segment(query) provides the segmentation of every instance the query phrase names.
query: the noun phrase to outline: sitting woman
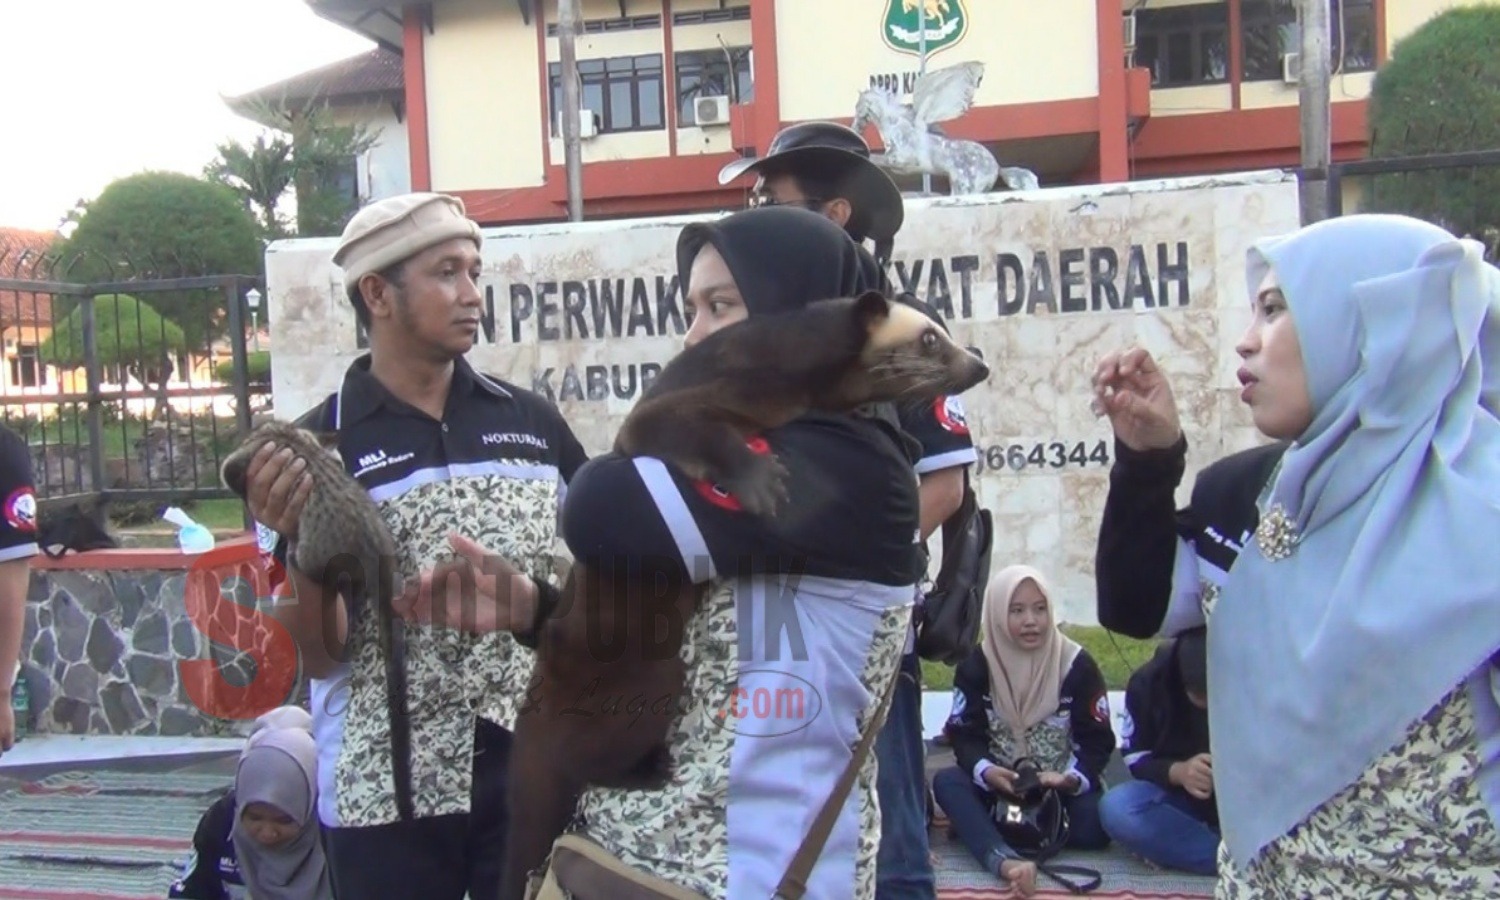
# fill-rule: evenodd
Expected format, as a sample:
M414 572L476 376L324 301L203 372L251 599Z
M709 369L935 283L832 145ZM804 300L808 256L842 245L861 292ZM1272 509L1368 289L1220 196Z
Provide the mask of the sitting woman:
M682 651L689 699L668 732L671 779L662 789L588 789L578 803L577 830L624 866L708 898L769 897L792 869L825 801L838 812L810 871L803 872L807 900L873 898L879 825L872 756L865 755L855 787L840 798L838 789L894 675L903 649L919 565L917 481L901 435L873 416L809 413L762 436L788 472L786 503L774 518L749 515L720 486L690 478L658 459L606 453L579 469L565 496L562 535L577 560L669 560L707 589L684 631ZM788 314L822 299L856 296L868 288L852 239L820 214L792 207L767 207L684 228L677 247L680 278L692 316L687 344L748 318ZM397 605L408 617L480 630L499 627L525 632L535 625L523 610L536 604L534 586L510 593L516 569L469 555L488 575L474 579L483 608L453 590L432 595L433 576L427 574ZM563 875L553 872L540 896L558 896ZM773 709L747 700L776 697Z
M281 707L258 719L241 755L233 786L205 812L194 835L194 853L182 878L171 885L167 897L197 900L330 900L333 896L323 854L320 829L316 817L316 748L312 739L310 715L295 707Z
M1039 571L1017 564L994 575L986 589L982 645L957 667L954 678L954 706L945 730L954 749L957 766L937 773L933 780L933 795L967 849L984 867L1029 895L1034 887L1037 868L1004 841L992 815L996 799L1016 797L1019 763L1028 759L1038 767L1040 786L1058 790L1069 819L1068 847L1099 850L1109 843L1098 816L1103 770L1115 745L1103 675L1090 654L1056 628L1047 583Z

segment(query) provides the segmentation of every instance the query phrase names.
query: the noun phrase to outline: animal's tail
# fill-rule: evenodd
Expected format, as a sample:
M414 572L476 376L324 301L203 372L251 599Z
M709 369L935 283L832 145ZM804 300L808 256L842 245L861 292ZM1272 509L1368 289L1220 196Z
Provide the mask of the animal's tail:
M382 559L378 576L381 580L380 601L376 610L380 627L384 655L394 798L402 821L414 819L412 793L412 761L404 621L394 613L389 599L394 596L393 573L388 570L395 562Z
M411 820L414 816L412 793L412 759L406 676L404 623L401 619L393 617L386 670L390 719L392 764L395 798L399 814L403 820Z

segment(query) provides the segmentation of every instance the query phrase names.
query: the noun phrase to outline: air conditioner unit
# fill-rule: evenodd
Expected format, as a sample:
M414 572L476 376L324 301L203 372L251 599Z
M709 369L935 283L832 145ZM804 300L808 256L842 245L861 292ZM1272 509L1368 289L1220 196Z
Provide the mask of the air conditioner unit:
M1124 14L1123 20L1124 30L1124 47L1128 50L1136 47L1137 37L1137 19L1135 10Z
M598 115L593 111L587 108L581 108L579 112L579 138L585 140L595 137L599 132L600 123ZM556 133L559 138L564 135L562 113L558 112L555 122Z
M729 124L730 112L729 97L720 95L699 96L694 101L694 122L700 127L720 126Z
M1300 54L1295 52L1282 54L1282 80L1284 84L1300 84Z

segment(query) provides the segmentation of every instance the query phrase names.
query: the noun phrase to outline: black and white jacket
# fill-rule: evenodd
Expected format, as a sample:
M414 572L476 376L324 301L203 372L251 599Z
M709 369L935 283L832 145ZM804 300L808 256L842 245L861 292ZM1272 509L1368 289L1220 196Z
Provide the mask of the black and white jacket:
M1029 754L1043 770L1078 775L1080 782L1077 795L1102 788L1101 776L1115 745L1105 681L1097 664L1087 651L1081 649L1062 682L1055 712L1028 732ZM981 649L976 649L955 669L953 706L945 729L952 744L957 765L972 774L976 784L984 788L983 772L993 764L1011 768L1015 762L1012 736L993 710L988 663Z
M1137 638L1174 635L1204 623L1227 578L1230 568L1259 523L1256 500L1287 446L1283 443L1265 445L1228 456L1203 469L1196 478L1188 508L1176 510L1175 493L1185 471L1186 437L1171 448L1138 453L1118 441L1096 553L1097 611L1101 626Z
M1187 696L1178 672L1176 640L1159 645L1152 658L1138 668L1130 677L1125 694L1125 716L1121 724L1120 747L1124 761L1135 779L1151 782L1183 799L1199 819L1215 827L1218 822L1215 799L1199 800L1170 781L1171 765L1210 751L1210 735L1207 711L1193 705Z

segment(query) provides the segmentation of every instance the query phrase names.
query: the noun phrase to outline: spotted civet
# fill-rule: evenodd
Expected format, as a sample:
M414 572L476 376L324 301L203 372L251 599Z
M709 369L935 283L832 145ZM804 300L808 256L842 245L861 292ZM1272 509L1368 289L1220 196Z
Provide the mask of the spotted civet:
M377 506L364 488L347 472L335 448L335 435L316 434L286 422L272 421L257 427L225 460L220 473L224 484L244 500L247 494L246 473L250 460L267 442L290 450L307 465L304 476L312 479L313 486L302 511L296 537L289 548L288 563L328 591L336 591L348 598L350 623L367 614L376 614L381 652L385 662L387 707L390 723L394 797L402 820L412 819L410 722L407 704L404 623L392 610L392 600L401 593L396 544Z

